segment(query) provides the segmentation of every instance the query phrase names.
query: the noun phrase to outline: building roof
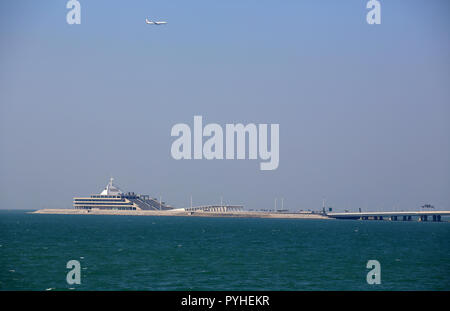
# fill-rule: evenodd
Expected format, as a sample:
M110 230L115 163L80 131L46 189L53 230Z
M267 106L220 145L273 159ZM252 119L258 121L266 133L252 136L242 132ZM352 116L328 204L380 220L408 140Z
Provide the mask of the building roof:
M110 181L105 188L101 193L100 195L119 195L123 193L118 187L113 184L113 182L114 178L111 177Z

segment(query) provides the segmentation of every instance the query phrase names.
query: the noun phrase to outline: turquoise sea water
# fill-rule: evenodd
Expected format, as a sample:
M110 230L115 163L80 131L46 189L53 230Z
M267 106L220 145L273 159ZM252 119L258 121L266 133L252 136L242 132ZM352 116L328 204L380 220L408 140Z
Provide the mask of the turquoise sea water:
M450 223L437 223L337 220L269 219L172 217L80 215L50 215L28 214L24 211L0 211L0 290L7 290L119 290L405 290L450 290ZM67 285L66 280L66 263L73 258L81 263L81 285ZM366 281L368 270L365 263L373 258L381 263L381 285L368 285Z

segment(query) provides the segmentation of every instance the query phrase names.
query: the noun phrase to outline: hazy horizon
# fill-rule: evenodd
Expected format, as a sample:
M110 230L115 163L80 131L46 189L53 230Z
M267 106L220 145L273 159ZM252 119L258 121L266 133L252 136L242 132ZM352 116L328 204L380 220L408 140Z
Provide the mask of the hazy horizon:
M82 7L81 25L67 25L65 1L9 1L0 3L0 171L0 209L69 208L74 196L88 196L101 191L112 175L122 190L151 195L179 208L189 206L191 194L194 205L219 203L243 204L246 209L272 209L276 198L284 198L284 208L292 210L321 209L323 199L336 210L415 210L428 203L441 210L450 210L450 18L450 3L444 0L382 1L382 25L367 25L366 20L366 1L294 1L158 2L134 1L132 7L120 2L80 0ZM260 171L259 160L175 160L170 155L172 126L178 123L193 125L194 115L201 115L206 123L280 124L280 166L274 171ZM168 25L152 26L144 24L145 18L168 21Z

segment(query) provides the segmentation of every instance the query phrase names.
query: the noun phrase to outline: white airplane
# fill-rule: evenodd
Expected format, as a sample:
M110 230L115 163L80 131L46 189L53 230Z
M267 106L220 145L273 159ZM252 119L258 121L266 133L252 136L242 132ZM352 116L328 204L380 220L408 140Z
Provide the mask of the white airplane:
M146 24L150 24L157 25L167 24L167 22L163 21L149 21L146 17Z

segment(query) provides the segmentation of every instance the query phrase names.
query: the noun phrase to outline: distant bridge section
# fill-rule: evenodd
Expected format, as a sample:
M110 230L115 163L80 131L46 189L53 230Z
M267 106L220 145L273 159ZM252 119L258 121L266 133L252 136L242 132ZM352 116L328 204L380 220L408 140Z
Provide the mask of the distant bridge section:
M418 219L420 221L429 221L440 222L442 216L450 216L450 211L403 211L399 212L356 212L334 213L327 213L326 216L337 219L349 219L372 220L387 220L396 221L400 220L405 221L411 221L413 217Z
M196 212L200 211L207 212L230 212L243 211L243 206L239 205L203 205L205 206L200 206L185 208L185 211L192 212Z

